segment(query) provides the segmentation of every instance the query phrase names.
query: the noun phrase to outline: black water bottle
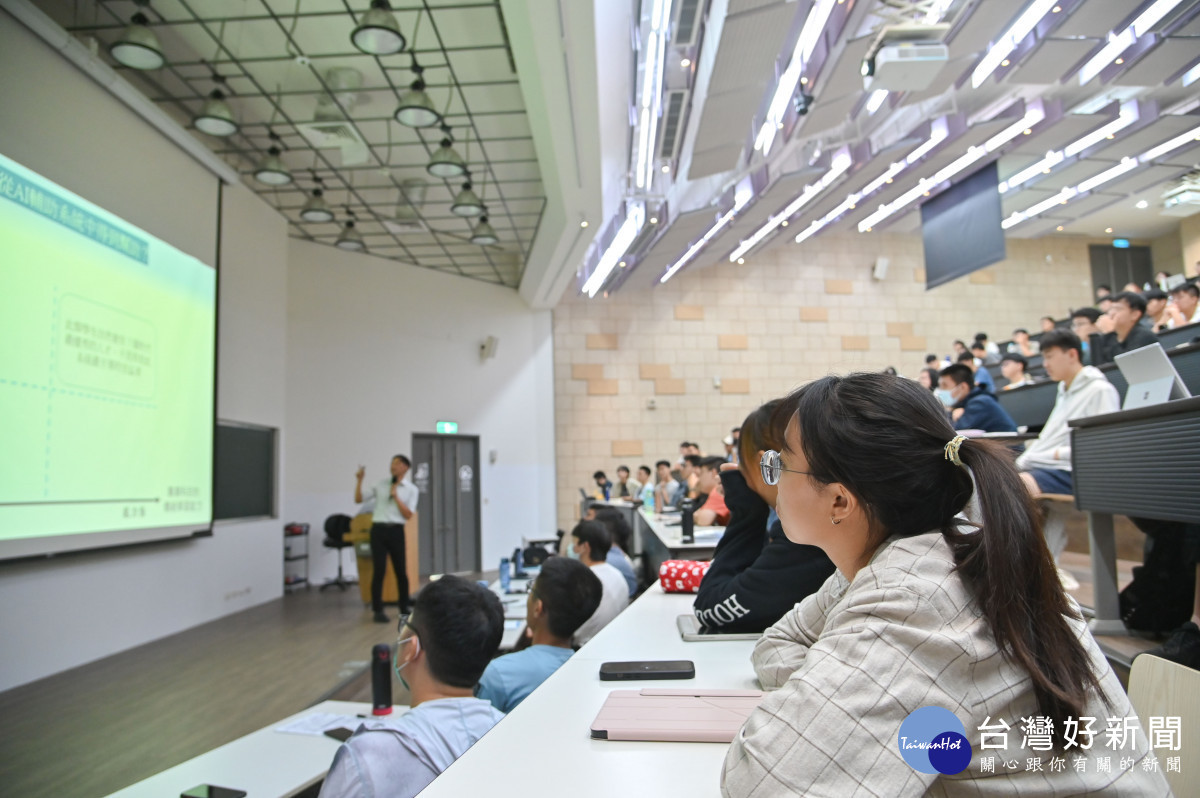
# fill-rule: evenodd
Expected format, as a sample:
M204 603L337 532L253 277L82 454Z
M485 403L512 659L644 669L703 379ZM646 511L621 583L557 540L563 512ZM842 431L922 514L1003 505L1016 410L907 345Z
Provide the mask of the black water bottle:
M387 644L382 643L374 646L372 650L372 699L373 705L372 714L377 716L390 714L392 710L391 662L392 656L391 647Z
M694 543L694 503L689 498L680 503L681 513L681 543L688 544Z

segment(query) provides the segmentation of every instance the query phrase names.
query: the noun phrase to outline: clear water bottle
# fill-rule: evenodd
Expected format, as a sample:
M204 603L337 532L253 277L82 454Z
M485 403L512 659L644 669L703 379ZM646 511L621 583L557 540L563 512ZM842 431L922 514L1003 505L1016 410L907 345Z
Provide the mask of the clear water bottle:
M511 566L509 558L501 558L499 570L499 577L501 592L508 593L511 583Z

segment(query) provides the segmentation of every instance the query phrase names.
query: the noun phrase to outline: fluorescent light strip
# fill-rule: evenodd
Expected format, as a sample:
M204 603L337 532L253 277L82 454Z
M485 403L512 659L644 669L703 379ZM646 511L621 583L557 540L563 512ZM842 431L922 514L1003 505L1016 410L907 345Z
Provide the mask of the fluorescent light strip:
M869 115L874 115L886 100L889 94L888 90L881 89L872 92L867 101L866 105L866 109Z
M1185 88L1200 80L1200 62L1186 72L1182 77L1181 84Z
M953 4L954 0L935 0L935 2L931 5L924 18L924 24L933 24L937 23L948 8Z
M1022 212L1016 212L1002 222L1002 229L1008 229L1019 223L1034 217L1081 194L1085 194L1137 167L1140 159L1125 156L1119 164L1083 181L1074 187L1064 189L1055 196L1034 205Z
M685 265L734 217L737 209L732 209L720 217L714 225L705 233L703 237L689 248L668 270L660 279L660 284L667 281L681 268Z
M1131 26L1119 34L1109 33L1108 42L1102 50L1085 64L1078 73L1080 86L1085 85L1098 75L1123 52L1135 43L1137 38Z
M948 137L948 124L945 117L940 117L931 124L930 138L911 152L905 159L906 165L912 165L927 154L942 141Z
M789 62L778 82L764 122L756 138L755 149L768 154L780 124L786 113L787 106L796 91L803 68L810 58L834 8L840 0L815 0L805 21Z
M1076 188L1077 192L1081 193L1090 191L1103 184L1133 169L1138 165L1138 161L1134 158L1126 157L1118 165L1113 167L1078 184Z
M661 92L666 49L667 27L672 0L655 0L651 13L651 20L647 43L640 102L638 150L635 171L636 188L643 189L652 184L654 167L652 151L655 143L658 119L661 108Z
M1183 1L1181 0L1158 0L1136 18L1130 27L1133 31L1136 37L1141 37Z
M645 216L644 205L637 204L630 209L625 220L600 258L595 269L584 284L583 289L590 298L594 297L611 273L619 260L626 252L643 227Z
M1001 181L999 188L1001 194L1009 190L1015 188L1040 174L1047 172L1059 164L1065 159L1062 151L1048 151L1045 157L1032 165L1010 177L1007 181Z
M978 88L1015 49L1018 44L1033 30L1042 19L1056 4L1057 0L1035 0L987 53L973 72L971 80L972 88Z
M815 183L809 185L785 208L773 216L751 236L742 242L727 259L732 262L743 256L772 232L783 222L789 219L814 198L827 188L851 167L852 161L848 147L843 146L833 157L830 169Z
M1138 161L1142 163L1146 163L1154 160L1190 142L1196 141L1200 141L1200 126L1197 127L1151 149L1139 156Z
M1068 157L1074 156L1134 123L1139 119L1138 105L1136 100L1129 100L1122 104L1118 118L1087 135L1082 137L1064 148L1064 155Z
M1038 101L1029 104L1022 119L987 140L983 146L973 146L964 154L929 178L922 179L918 185L887 205L883 206L860 222L857 229L861 232L865 232L903 208L935 186L950 179L958 173L1004 145L1045 118L1044 106Z

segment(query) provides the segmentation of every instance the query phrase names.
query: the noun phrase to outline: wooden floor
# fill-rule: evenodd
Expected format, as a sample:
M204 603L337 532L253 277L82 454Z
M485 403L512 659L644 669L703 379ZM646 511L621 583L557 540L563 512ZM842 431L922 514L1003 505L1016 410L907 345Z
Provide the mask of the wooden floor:
M355 585L346 591L301 591L184 632L0 694L0 794L8 796L53 796L57 798L96 798L126 786L303 709L352 684L366 667L373 644L395 642L395 624L375 624Z

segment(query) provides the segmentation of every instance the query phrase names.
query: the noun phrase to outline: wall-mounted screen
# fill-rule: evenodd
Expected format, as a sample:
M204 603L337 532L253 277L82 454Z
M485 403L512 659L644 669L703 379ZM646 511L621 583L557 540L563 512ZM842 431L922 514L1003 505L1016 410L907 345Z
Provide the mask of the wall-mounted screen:
M998 190L998 174L996 162L992 162L949 188L921 206L922 229L927 290L1006 258L1006 245L1002 226L1001 196Z
M212 515L216 286L215 269L0 154L0 408L0 559L185 536L211 527Z

